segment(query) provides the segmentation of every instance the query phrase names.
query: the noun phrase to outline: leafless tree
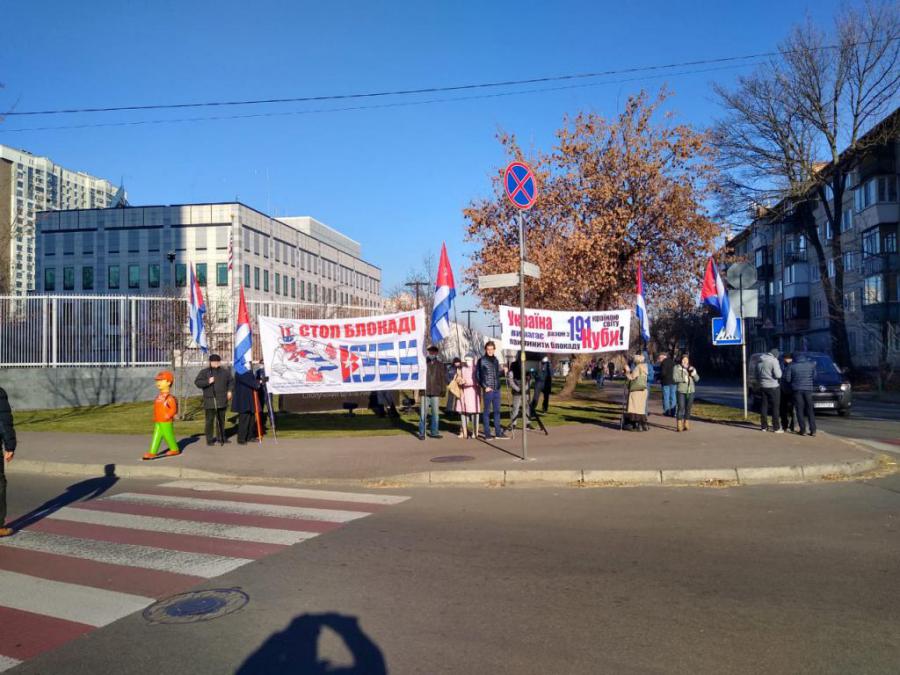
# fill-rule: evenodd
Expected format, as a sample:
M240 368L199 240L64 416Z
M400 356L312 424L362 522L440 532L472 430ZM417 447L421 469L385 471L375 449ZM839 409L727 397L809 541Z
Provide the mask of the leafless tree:
M800 219L801 230L816 253L828 310L833 353L839 362L852 366L843 306L844 276L841 238L844 194L848 186L848 175L868 151L898 136L900 114L894 113L900 82L900 6L893 2L873 2L840 11L830 32L820 29L810 20L794 28L775 56L749 76L740 78L736 87L715 86L715 91L727 114L712 130L724 172L722 206L731 214L752 204L767 204L773 219L791 215ZM834 236L827 254L813 215L820 204ZM828 259L833 259L834 275L828 274Z

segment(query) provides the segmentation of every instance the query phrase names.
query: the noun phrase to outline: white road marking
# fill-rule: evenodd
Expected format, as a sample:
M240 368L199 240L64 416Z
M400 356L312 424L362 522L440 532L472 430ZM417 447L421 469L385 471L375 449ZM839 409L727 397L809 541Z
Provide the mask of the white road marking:
M22 662L13 658L0 655L0 672L3 672L12 668L13 668Z
M118 513L67 507L46 516L52 519L146 531L160 532L289 546L317 536L317 533L247 526L243 526Z
M142 609L156 601L152 598L49 580L18 573L0 570L0 604L6 607L97 627L105 625Z
M371 514L365 512L340 510L238 502L232 501L134 493L120 493L104 498L116 501L209 511L235 513L267 517L283 517L308 520L343 523L365 517Z
M164 487L186 489L201 491L215 491L274 496L341 501L352 503L387 505L399 504L409 499L409 497L361 493L354 493L270 486L252 485L236 485L184 480L180 480L161 485Z
M114 543L66 536L35 531L24 530L11 537L0 540L0 547L5 546L91 560L111 564L164 571L206 578L219 576L251 562L250 559L178 551L139 545Z

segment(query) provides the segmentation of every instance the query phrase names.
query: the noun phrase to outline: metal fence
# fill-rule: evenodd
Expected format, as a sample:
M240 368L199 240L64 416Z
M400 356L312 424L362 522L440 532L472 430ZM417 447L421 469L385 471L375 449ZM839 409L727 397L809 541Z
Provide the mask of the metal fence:
M65 367L195 365L204 362L204 355L193 345L188 328L188 306L185 298L81 295L35 295L31 296L0 296L0 367ZM370 316L378 311L372 308L296 302L255 302L247 302L252 324L258 314L295 319L326 319ZM236 313L228 302L209 300L206 318L207 337L211 353L219 353L226 362L231 360L234 330L233 319ZM254 360L262 360L257 327L253 327Z

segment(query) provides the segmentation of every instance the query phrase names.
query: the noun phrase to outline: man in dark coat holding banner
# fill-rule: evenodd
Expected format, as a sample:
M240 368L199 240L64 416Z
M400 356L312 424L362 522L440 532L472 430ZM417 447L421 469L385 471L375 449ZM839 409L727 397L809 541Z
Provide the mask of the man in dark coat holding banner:
M232 400L232 411L238 414L238 444L243 445L253 438L256 424L255 415L257 407L253 402L261 385L251 369L246 372L237 374L235 378L234 394Z

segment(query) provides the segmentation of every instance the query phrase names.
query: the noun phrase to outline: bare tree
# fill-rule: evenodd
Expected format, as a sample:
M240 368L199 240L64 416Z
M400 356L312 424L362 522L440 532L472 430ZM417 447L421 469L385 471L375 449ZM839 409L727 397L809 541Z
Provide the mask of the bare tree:
M896 137L900 126L900 114L884 119L896 104L900 77L900 7L894 2L868 2L861 8L845 8L837 17L831 34L818 28L810 20L795 28L781 46L778 54L750 76L740 78L734 90L718 85L714 89L727 114L714 128L713 136L725 174L722 205L732 213L751 204L775 205L768 214L775 219L793 214L817 255L820 274L828 308L833 353L838 361L852 367L843 303L844 275L841 238L844 196L850 171L869 150ZM814 210L820 205L833 235L828 255L816 225ZM828 259L833 260L833 276L828 271Z

